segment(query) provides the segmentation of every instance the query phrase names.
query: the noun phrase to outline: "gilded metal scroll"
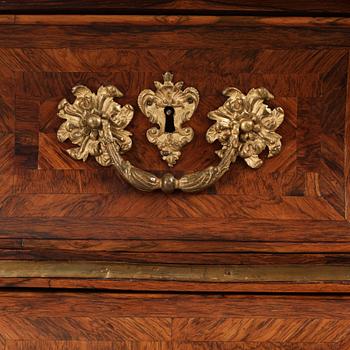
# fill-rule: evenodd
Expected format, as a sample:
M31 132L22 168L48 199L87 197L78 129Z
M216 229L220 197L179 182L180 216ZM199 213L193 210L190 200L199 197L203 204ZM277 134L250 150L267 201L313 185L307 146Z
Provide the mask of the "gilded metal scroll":
M281 151L281 137L276 131L283 121L284 113L281 107L271 109L263 102L274 97L266 88L251 89L246 95L236 88L230 87L222 92L228 98L222 106L208 114L208 117L216 122L207 130L206 138L209 143L217 141L221 144L221 149L216 152L220 160L218 164L193 173L185 175L178 179L174 177L171 173L167 173L160 177L138 168L123 158L122 154L132 147L131 134L125 129L133 117L133 108L129 105L122 106L113 100L123 94L114 86L100 87L96 94L84 86L78 86L72 89L76 98L72 105L65 99L61 101L58 107L58 116L66 120L58 130L57 134L59 141L63 142L68 139L77 146L67 151L71 157L85 161L89 155L94 156L98 163L104 166L113 165L124 179L137 189L144 191L151 191L160 189L168 194L177 189L187 192L193 192L200 191L212 185L226 173L238 157L242 157L250 168L259 168L264 162L259 156L264 150L268 149L268 157L273 157ZM182 83L173 84L171 74L167 72L164 76L164 84L156 83L157 91L145 90L139 95L139 104L142 111L152 120L160 126L158 136L165 131L165 120L163 116L164 108L171 105L174 109L179 108L173 140L181 136L181 124L190 118L197 106L199 99L198 91L193 88L188 88L182 91ZM170 142L166 147L155 142L160 149L169 148L169 153L163 154L163 158L172 166L178 158L181 146L176 150L172 148L175 143Z

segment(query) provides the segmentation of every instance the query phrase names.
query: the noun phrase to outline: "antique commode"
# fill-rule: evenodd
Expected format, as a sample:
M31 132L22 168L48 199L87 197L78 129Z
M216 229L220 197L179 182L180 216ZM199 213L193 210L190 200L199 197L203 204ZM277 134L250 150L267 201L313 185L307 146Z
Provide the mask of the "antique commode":
M349 92L350 3L346 1L204 1L177 0L169 1L5 1L0 4L0 350L125 349L129 350L274 349L350 349L349 317L350 313L349 134Z

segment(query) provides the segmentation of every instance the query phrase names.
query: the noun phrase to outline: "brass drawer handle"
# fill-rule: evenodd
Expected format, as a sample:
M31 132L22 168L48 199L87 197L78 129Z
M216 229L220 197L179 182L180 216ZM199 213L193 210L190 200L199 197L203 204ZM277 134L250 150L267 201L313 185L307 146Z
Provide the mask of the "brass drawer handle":
M58 117L65 119L57 132L58 141L63 142L68 139L78 147L67 149L68 154L74 159L86 161L89 155L94 156L97 162L103 166L113 165L121 176L129 183L136 188L143 191L151 191L160 189L168 194L177 189L187 192L197 192L209 187L221 178L229 169L239 156L252 168L259 168L263 162L259 157L260 153L268 147L268 157L273 157L281 151L281 136L274 131L282 124L284 117L284 111L280 106L272 110L263 102L274 97L266 88L251 89L246 96L237 89L232 87L226 88L222 93L228 98L223 105L208 114L208 117L216 122L207 130L206 137L208 143L219 141L223 147L216 152L221 161L216 165L208 167L202 170L185 175L178 179L169 172L160 177L136 167L121 156L132 147L131 133L125 129L132 119L134 110L131 105L122 106L113 99L123 95L115 86L100 87L95 95L87 86L75 86L72 91L76 98L71 105L65 98L58 104ZM198 104L199 95L194 88L186 92L189 97L187 108L191 114L195 109L190 104ZM151 102L144 96L150 95L150 90L146 90L140 93L139 102L141 110L145 110L144 104L151 106ZM172 83L170 77L170 73L165 73L164 80ZM175 164L170 160L170 166ZM177 85L180 90L182 85Z

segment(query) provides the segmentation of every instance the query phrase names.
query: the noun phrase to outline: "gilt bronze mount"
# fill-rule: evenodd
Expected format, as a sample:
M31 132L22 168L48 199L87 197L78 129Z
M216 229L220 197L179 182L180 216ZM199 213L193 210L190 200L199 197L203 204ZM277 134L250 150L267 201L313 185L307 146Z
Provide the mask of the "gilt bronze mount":
M132 147L131 133L125 129L132 119L134 111L131 105L120 106L114 99L123 95L115 86L100 87L95 95L87 86L75 86L72 91L76 98L71 105L65 98L58 104L58 117L65 119L57 133L58 141L63 142L68 139L77 146L66 151L74 159L86 161L89 155L94 156L97 162L103 166L113 165L126 181L139 190L150 191L160 189L168 194L177 189L187 192L197 192L211 186L225 174L238 157L242 157L250 168L259 168L263 162L258 156L267 148L269 158L277 155L281 149L281 137L276 131L283 121L284 113L281 107L271 109L264 102L273 99L273 95L265 88L251 89L246 95L234 87L226 88L222 94L228 98L224 104L217 109L208 113L208 117L216 122L207 131L206 138L209 143L217 141L223 146L216 153L220 159L219 164L176 178L169 172L160 177L136 167L121 156ZM148 129L147 137L150 142L156 144L160 151L162 158L173 167L181 154L180 149L193 139L193 130L188 127L182 127L182 123L188 121L196 109L199 102L199 93L193 86L182 90L183 82L172 83L172 73L166 72L163 77L164 83L155 82L157 91L145 90L139 94L138 103L141 110L152 122L158 124L159 128ZM172 114L174 123L173 128L166 128L167 118L166 113L170 109Z
M170 167L173 167L181 154L180 150L183 146L192 141L194 134L192 127L182 127L183 124L191 118L199 103L199 92L191 86L182 91L183 82L172 83L173 76L170 72L166 72L163 76L164 82L163 84L157 81L155 82L156 92L149 89L143 90L139 95L138 100L138 104L142 112L149 118L152 123L158 124L159 128L153 127L147 131L147 136L148 140L159 148L162 159L166 161Z

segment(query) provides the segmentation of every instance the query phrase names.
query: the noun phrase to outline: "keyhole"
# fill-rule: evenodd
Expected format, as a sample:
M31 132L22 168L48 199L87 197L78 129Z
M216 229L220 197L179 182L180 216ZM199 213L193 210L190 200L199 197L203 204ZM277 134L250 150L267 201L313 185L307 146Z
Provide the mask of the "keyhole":
M173 133L175 130L174 119L174 115L175 111L173 107L169 106L168 106L164 108L165 118L165 132L168 133Z

